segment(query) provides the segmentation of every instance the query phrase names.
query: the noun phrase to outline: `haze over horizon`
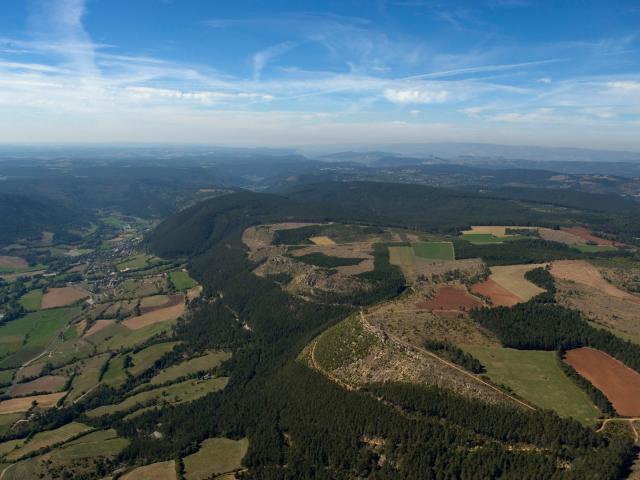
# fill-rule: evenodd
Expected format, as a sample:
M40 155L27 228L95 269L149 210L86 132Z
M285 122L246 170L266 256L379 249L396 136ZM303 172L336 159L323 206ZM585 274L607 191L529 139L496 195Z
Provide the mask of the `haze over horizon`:
M213 3L184 0L144 0L133 2L95 0L35 0L2 5L0 19L0 144L94 143L183 143L273 147L314 145L467 142L640 151L640 38L638 34L640 11L636 2L563 2L515 0L446 3L431 1L268 2Z

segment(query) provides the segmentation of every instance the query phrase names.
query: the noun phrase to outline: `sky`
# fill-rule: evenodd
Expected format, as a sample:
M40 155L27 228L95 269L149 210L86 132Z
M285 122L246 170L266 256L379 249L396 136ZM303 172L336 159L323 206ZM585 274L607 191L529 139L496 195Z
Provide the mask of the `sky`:
M0 3L0 144L127 143L187 143L238 146L278 146L444 142L475 142L546 146L563 146L640 151L640 1L540 0L476 0L470 1L380 0L257 1L190 0L6 0Z

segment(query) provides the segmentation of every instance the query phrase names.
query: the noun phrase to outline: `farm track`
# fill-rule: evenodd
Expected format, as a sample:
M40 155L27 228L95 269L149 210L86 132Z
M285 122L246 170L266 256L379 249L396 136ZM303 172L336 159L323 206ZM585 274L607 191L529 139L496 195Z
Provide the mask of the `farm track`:
M376 330L382 335L391 340L399 346L409 350L416 351L429 356L449 367L454 369L468 378L472 379L474 382L482 384L503 396L530 410L536 410L536 408L512 396L489 383L483 380L477 376L425 349L413 345L385 331L378 327L374 326L367 321L364 313L360 310L360 316L364 326L372 332Z
M608 423L618 422L623 423L629 423L632 430L633 430L636 444L640 444L640 433L636 427L634 426L634 422L640 421L640 417L626 417L622 418L618 417L619 418L608 418L603 420L602 425L595 431L599 432L603 431Z

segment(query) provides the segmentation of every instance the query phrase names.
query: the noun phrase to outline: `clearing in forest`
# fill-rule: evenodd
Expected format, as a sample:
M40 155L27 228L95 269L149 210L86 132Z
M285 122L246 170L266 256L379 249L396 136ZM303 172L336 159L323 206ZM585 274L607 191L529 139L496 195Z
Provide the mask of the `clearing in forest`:
M316 245L323 246L335 245L335 243L332 239L327 236L313 236L308 239Z
M581 375L588 380L607 397L615 409L620 415L634 417L640 416L640 374L628 367L618 360L601 351L587 347L566 351L565 361L570 365Z
M197 283L194 279L190 277L186 271L174 271L169 273L169 277L174 286L178 291L183 292L195 287Z
M219 475L236 471L242 468L242 461L247 451L249 443L248 439L244 438L240 440L233 440L225 438L211 438L202 442L200 449L195 453L184 458L185 476L186 480L204 480Z
M41 305L42 309L46 309L60 307L70 305L90 296L90 293L82 288L77 286L69 286L71 287L53 288L50 289L43 295Z
M472 346L464 345L464 349L479 360L487 370L487 374L494 383L506 385L521 397L542 408L555 410L560 416L575 418L584 424L593 425L601 413L591 402L587 394L565 375L560 366L555 352L528 350L518 350L509 348Z
M455 260L453 244L450 242L418 242L413 245L413 249L416 256L427 259L438 260Z

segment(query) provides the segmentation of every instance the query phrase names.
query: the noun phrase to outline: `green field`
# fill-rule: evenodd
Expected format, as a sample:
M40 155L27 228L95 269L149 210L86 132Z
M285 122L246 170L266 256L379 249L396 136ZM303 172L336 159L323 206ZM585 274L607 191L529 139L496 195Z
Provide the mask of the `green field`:
M153 257L146 254L137 254L136 256L130 257L124 261L117 264L118 271L123 271L128 269L133 270L143 269L149 266L153 265Z
M125 354L115 357L111 360L103 378L103 382L108 385L115 386L123 384L129 375L136 376L142 373L153 365L153 363L174 347L178 342L167 342L153 345L133 354L130 354L132 364L129 368L124 369Z
M0 356L5 357L0 363L0 368L4 368L18 366L41 353L56 334L72 319L82 310L78 307L52 309L31 313L19 319L10 322L0 327Z
M507 348L472 346L463 346L464 349L478 359L486 367L488 375L494 383L507 386L518 395L539 407L556 411L562 417L572 417L584 424L593 425L601 412L593 405L586 393L582 390L565 375L558 364L555 352L547 351L518 350Z
M0 435L4 435L11 427L16 421L23 417L23 413L17 413L13 414L0 414Z
M20 298L19 302L26 310L31 311L35 311L40 310L41 306L41 302L43 295L42 289L35 289L27 293Z
M10 369L6 370L1 370L0 373L0 385L5 385L10 384L13 378L13 375L15 371L14 369Z
M197 282L190 277L186 272L180 271L174 271L169 273L170 280L178 291L185 291L197 285Z
M220 474L234 471L242 468L242 461L247 451L249 442L246 438L236 441L225 438L211 438L202 442L200 449L195 453L184 458L185 476L186 480L204 480Z
M427 259L444 260L455 260L453 245L451 242L419 242L414 244L413 245L413 249L416 256Z
M102 406L88 412L88 417L97 417L130 410L153 403L179 403L192 401L209 393L223 389L226 385L228 381L228 377L220 377L202 381L189 380L164 387L146 391L135 394L127 398L118 404Z
M80 371L73 379L70 392L65 399L66 405L71 403L88 391L98 383L101 368L108 359L110 355L106 354L102 354L78 362L73 366L77 366Z
M502 243L503 240L498 238L491 234L462 234L461 239L469 242L475 244L487 244Z
M73 422L56 429L38 433L26 442L19 448L12 451L6 455L6 459L10 461L14 461L39 450L44 448L63 443L79 435L92 429L91 427L80 423Z
M162 371L152 378L150 384L161 384L172 381L190 374L213 369L232 356L226 352L212 352L203 356L197 357L167 368Z
M390 256L390 261L395 264L402 266L412 266L415 262L415 258L416 256L413 248L409 246L393 246L388 248Z
M599 253L614 252L618 251L618 248L608 245L600 245L580 244L577 245L572 245L572 249L573 248L585 253Z

